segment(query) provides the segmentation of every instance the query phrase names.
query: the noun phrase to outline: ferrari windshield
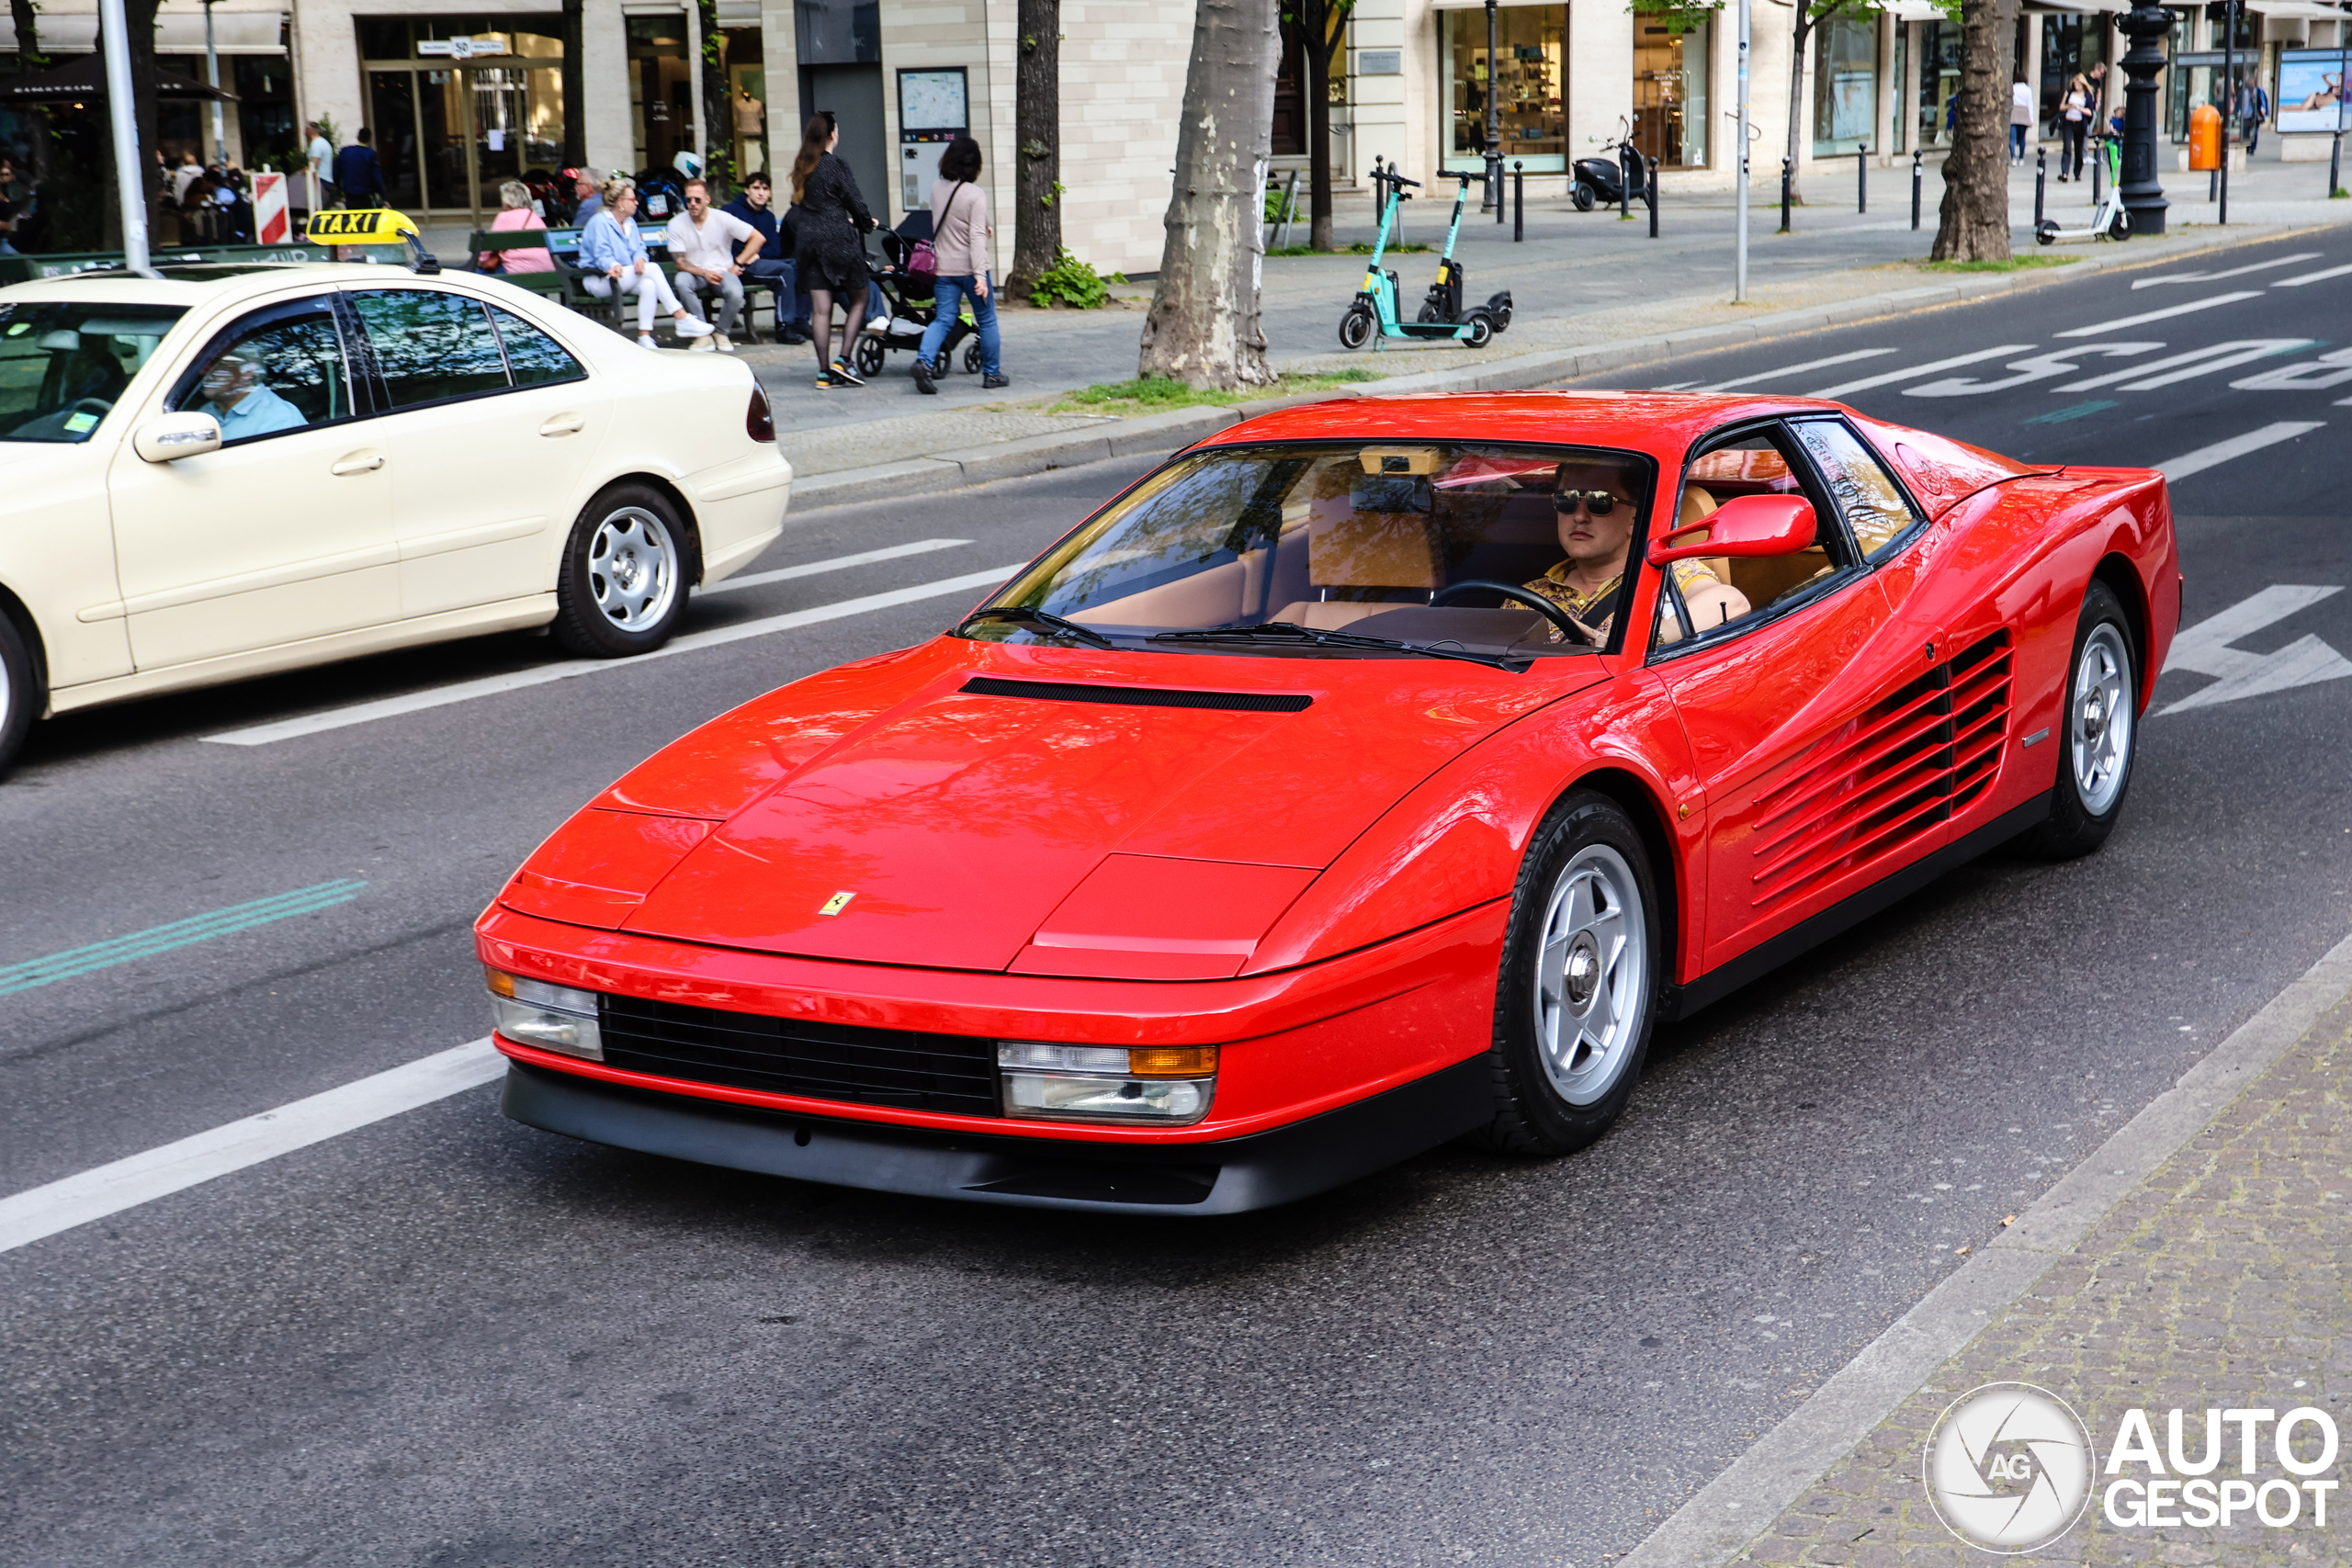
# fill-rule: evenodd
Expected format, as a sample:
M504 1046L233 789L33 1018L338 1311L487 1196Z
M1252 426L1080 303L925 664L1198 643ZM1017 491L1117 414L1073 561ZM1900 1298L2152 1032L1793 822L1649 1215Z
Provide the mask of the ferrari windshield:
M183 312L182 308L141 305L101 305L48 301L0 305L0 441L77 444L86 440Z
M966 637L1028 642L1111 641L1118 647L1355 656L1403 649L1494 660L1589 651L1609 640L1630 541L1642 537L1652 491L1652 464L1633 454L1585 448L1396 441L1241 446L1206 451L1174 461L1082 526L966 625Z

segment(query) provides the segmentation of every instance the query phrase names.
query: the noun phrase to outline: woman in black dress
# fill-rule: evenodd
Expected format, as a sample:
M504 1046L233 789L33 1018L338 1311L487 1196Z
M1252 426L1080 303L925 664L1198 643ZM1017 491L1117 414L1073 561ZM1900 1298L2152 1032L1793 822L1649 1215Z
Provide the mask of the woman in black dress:
M833 113L820 110L806 125L802 144L789 174L794 202L801 209L797 232L798 288L810 297L813 341L820 368L815 386L823 389L865 385L846 362L848 347L855 344L865 312L869 278L860 233L876 226L848 165L832 152L840 135ZM833 301L838 295L847 310L843 356L831 355Z

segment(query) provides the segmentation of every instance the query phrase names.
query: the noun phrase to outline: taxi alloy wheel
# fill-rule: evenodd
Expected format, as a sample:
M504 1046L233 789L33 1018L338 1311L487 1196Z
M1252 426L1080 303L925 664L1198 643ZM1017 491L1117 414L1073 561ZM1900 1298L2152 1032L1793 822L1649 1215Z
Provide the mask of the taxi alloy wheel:
M2086 596L2052 734L2058 767L2047 819L2032 837L2031 847L2052 859L2069 859L2091 852L2101 845L2121 815L2136 750L2140 692L2134 639L2121 602L2104 582L2093 581Z
M669 499L645 486L622 484L598 496L582 514L568 543L559 587L559 613L552 630L569 650L590 657L620 657L650 650L670 638L687 599L686 533Z
M0 774L4 774L20 749L42 704L33 660L23 635L6 612L0 609Z
M1663 949L1654 883L1643 838L1624 809L1602 795L1579 793L1566 797L1537 831L1522 865L1498 975L1494 1041L1487 1057L1496 1096L1496 1116L1477 1139L1507 1153L1564 1155L1592 1142L1623 1111L1637 1081L1657 1010Z

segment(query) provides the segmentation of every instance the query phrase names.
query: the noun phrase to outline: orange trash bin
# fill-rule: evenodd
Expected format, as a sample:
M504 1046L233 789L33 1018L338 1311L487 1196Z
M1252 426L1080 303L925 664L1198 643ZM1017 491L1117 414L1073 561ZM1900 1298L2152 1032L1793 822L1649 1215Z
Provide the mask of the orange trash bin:
M2217 171L2222 165L2222 128L2221 112L2211 105L2200 105L2192 108L2189 117L2189 170L2196 172Z

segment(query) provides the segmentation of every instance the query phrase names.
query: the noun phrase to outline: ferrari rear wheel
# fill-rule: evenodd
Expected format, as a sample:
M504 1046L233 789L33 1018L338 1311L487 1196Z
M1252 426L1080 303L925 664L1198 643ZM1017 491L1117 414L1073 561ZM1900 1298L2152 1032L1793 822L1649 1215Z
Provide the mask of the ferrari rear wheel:
M2031 841L2034 849L2052 859L2072 859L2096 851L2112 829L2122 810L2136 751L2139 686L2132 633L2122 604L2107 584L2093 581L2081 609L2055 739L2059 741L2059 775L2052 794L2050 814Z
M1524 1155L1564 1155L1593 1142L1621 1115L1638 1079L1657 1009L1660 942L1653 879L1639 831L1622 807L1603 796L1577 792L1565 799L1540 828L1523 863L1498 977L1495 1035L1487 1056L1496 1095L1496 1115L1478 1139L1494 1148Z

